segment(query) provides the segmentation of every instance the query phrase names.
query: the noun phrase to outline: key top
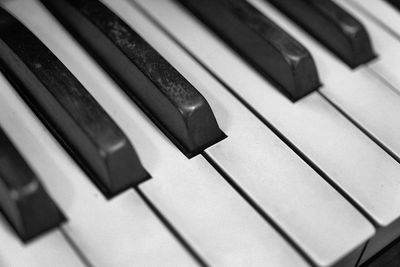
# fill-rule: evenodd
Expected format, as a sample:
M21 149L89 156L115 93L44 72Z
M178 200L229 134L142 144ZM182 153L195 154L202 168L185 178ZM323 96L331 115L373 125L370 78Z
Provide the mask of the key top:
M54 1L50 0L41 1L63 22L71 29L120 84L126 92L150 117L181 150L189 157L196 155L205 148L224 138L224 134L220 130L211 109L207 102L190 83L185 80L178 72L135 32L105 6L97 0L84 1L70 0Z
M250 5L244 1L220 0L215 1L211 0L200 1L192 0L179 0L179 2L195 14L235 50L259 71L283 90L283 93L293 100L297 100L318 88L320 84L316 68L313 60L310 54L304 47L267 18L263 16L255 9Z
M35 237L45 231L56 227L64 220L63 216L53 201L48 195L32 170L25 161L11 142L1 128L0 130L0 208L3 213L22 240L26 241Z
M375 57L369 37L367 32L363 25L350 14L330 0L302 0L298 1L284 0L267 0L270 2L301 26L312 35L319 40L331 50L347 64L352 68L368 62Z
M4 10L0 10L1 25L0 30L0 38L2 42L0 49L0 57L3 63L4 72L14 84L19 93L25 98L32 108L81 164L95 182L107 196L111 196L148 178L148 174L142 166L134 149L125 135L78 81L50 51L47 47L24 26Z

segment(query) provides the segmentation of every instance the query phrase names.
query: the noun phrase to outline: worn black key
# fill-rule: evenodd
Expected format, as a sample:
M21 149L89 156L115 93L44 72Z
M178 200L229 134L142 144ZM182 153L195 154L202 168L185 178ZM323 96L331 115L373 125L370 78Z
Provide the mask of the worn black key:
M45 45L22 24L4 10L0 8L0 66L5 74L13 84L17 90L66 148L89 174L92 179L107 196L111 196L148 178L148 174L142 166L134 149L125 135L95 100L68 70Z
M318 40L345 62L349 66L353 68L366 63L375 57L370 39L366 30L360 22L339 6L330 0L267 0L279 9L303 28Z
M187 156L192 156L225 137L220 130L210 107L201 94L146 42L114 13L97 0L43 0L42 2L70 29L94 56L112 75L125 91L170 138Z
M293 100L297 100L318 88L320 84L315 64L309 52L299 43L266 17L244 0L177 0L184 6L193 13L204 23L233 48L239 54L268 79L275 83L283 92Z
M36 237L43 232L56 227L64 221L64 217L56 205L46 192L39 181L35 174L25 161L1 128L0 131L0 210L23 241L27 241Z

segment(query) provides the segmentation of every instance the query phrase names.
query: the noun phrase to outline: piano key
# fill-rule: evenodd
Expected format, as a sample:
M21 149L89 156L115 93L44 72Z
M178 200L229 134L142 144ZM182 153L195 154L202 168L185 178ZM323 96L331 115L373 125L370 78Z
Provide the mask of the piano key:
M291 266L308 266L292 247L242 199L202 157L198 156L189 160L164 136L157 129L126 97L111 80L58 24L52 22L44 12L35 12L40 19L30 15L33 9L31 1L20 1L24 4L24 8L14 8L21 18L24 12L24 21L61 59L81 81L96 98L115 118L137 147L144 164L157 182L149 184L149 180L139 187L141 191L171 223L183 237L209 265L222 265L235 266L251 262L256 265Z
M389 1L379 0L366 0L362 1L354 0L350 2L358 9L367 15L369 19L374 21L382 27L382 29L387 31L398 39L400 34L400 30L396 27L400 22L400 18L399 11L391 5Z
M103 1L160 52L176 69L201 91L211 104L222 129L229 137L205 151L242 190L249 196L290 236L299 244L315 263L321 266L330 266L334 263L338 266L344 266L346 261L335 263L347 254L351 254L346 258L353 266L360 255L360 251L350 252L369 238L374 231L372 225L364 218L345 200L303 162L282 142L215 80L147 19L128 1L122 0L116 1ZM311 223L314 227L308 227Z
M361 23L350 14L330 0L304 0L300 1L280 0L268 0L271 3L296 22L317 39L325 45L352 68L358 67L359 65L367 63L375 57L369 37L367 32Z
M185 164L186 169L178 174L174 168L162 168L163 175L158 177L158 183L148 182L140 186L143 191L157 207L175 226L204 259L206 263L212 266L242 266L251 263L257 266L264 266L269 264L273 266L309 266L293 248L267 223L260 217L245 202L209 165L203 158L197 157L189 162L174 162ZM201 175L192 175L197 172Z
M363 265L363 266L368 267L379 267L383 266L388 267L396 267L400 265L400 251L400 243L398 242L392 244L379 253L379 256L375 257Z
M58 230L47 233L39 238L33 240L27 244L22 243L20 240L13 235L11 230L5 220L0 215L0 266L23 267L28 265L31 267L55 266L66 267L76 266L77 267L84 267L85 265L67 242L61 232Z
M12 89L5 79L1 75L0 80L0 122L12 135L21 151L37 172L48 189L69 219L62 227L63 231L92 266L198 266L191 257L134 190L129 190L108 201L90 181L85 174L79 167L68 155ZM48 18L40 16L44 14L34 5L34 1L13 1L8 6L28 9L21 10L21 14L30 15L35 14L36 23L50 23ZM50 251L63 249L62 243L53 241L54 248L50 248ZM40 266L59 266L55 264L44 264ZM53 30L51 27L46 27L42 30ZM55 31L51 31L47 33L52 35ZM71 263L67 259L64 264ZM0 259L2 253L0 244ZM72 264L67 266L80 266Z
M36 237L44 232L55 228L61 224L64 218L57 206L49 196L38 179L36 175L22 157L4 131L0 128L0 209L12 226L22 240L26 241Z
M400 114L400 100L396 92L389 88L367 68L360 68L351 73L340 72L340 66L320 52L317 47L313 48L312 42L308 42L304 36L299 30L297 35L294 31L288 31L305 44L316 57L321 76L327 87L321 89L321 92L348 114L357 123L367 130L369 135L376 139L380 143L394 156L398 159L400 150L398 139L400 132L398 127L396 127L398 118ZM400 230L399 218L388 226L379 229L375 237L370 241L361 261L362 264L369 258L398 237L400 234ZM270 11L269 6L264 9ZM281 26L285 22L279 21ZM325 60L322 62L318 62L320 60ZM278 19L277 15L274 19Z
M106 195L111 196L123 190L148 178L148 174L142 166L132 146L118 127L76 79L50 51L47 47L24 26L4 10L0 10L0 14L3 26L0 30L0 36L2 43L0 50L0 56L3 62L3 70L16 87L18 91L65 146L91 175L92 179L103 189Z
M392 4L395 8L400 9L400 1L396 0L385 0L389 3Z
M400 115L400 99L397 94L374 73L368 66L364 68L359 68L355 70L351 70L328 53L313 40L306 35L303 31L280 14L271 6L262 1L253 1L252 3L274 19L278 23L299 40L306 45L315 56L320 73L325 86L319 91L339 108L359 126L363 129L393 156L400 159L400 142L398 138L400 135L400 128L396 127L398 119Z
M262 15L245 1L220 0L218 1L209 0L205 1L185 0L178 1L195 14L201 20L212 29L224 40L228 43L253 66L268 78L275 82L278 86L282 88L284 93L294 100L297 100L318 88L320 84L316 68L313 60L311 56L305 48L270 20Z
M381 254L382 251L387 249L387 247L391 245L392 242L396 242L399 238L398 230L397 230L400 226L400 220L397 220L388 227L378 229L377 235L370 239L360 260L359 265L366 263L369 259L376 258L373 256Z
M387 154L358 129L333 107L319 93L313 93L294 104L280 95L259 75L247 66L239 57L234 54L218 39L213 36L210 32L183 9L171 1L135 1L156 20L206 67L225 83L239 96L255 110L283 136L292 147L301 152L304 158L324 174L325 178L358 207L379 226L388 226L400 216L399 194L400 166ZM392 209L387 209L389 204Z
M350 73L338 64L306 37L302 32L297 30L278 15L272 15L271 8L260 1L254 3L282 26L307 46L315 57L323 81L326 86L320 90L322 94L350 116L352 120L366 130L368 134L380 143L393 156L398 159L400 158L400 143L398 138L400 135L400 129L397 125L400 114L400 100L398 94L393 88L388 87L376 74L373 70L382 57L380 56L376 61L371 63L365 68L360 68ZM370 241L361 261L363 263L395 239L400 236L400 227L399 218L390 224L378 230L376 236ZM375 47L381 47L381 40L387 40L383 37L381 38L371 38L379 44ZM367 27L371 22L366 20L363 22ZM379 52L383 50L378 49Z
M65 0L59 1L41 1L56 14L57 18L64 22L95 56L121 85L128 95L135 100L154 121L176 144L187 156L194 156L210 145L224 138L223 134L220 130L212 112L207 102L190 83L189 83L174 69L150 46L136 33L107 8L97 0L83 1Z
M370 35L371 39L374 43L374 47L378 53L379 58L368 66L382 79L389 84L398 92L400 92L400 78L398 74L398 69L400 66L400 56L399 41L397 37L384 30L371 19L372 18L357 8L354 1L348 1L334 0L344 8L353 14L363 23ZM386 17L386 13L380 15Z
M342 84L338 84L335 86L322 88L322 92L338 103L342 103L336 99L338 99L346 104L346 111L350 110L352 115L358 114L357 121L363 120L363 126L368 125L367 129L372 130L374 134L378 133L380 140L384 140L386 145L393 149L398 153L398 138L399 134L396 126L397 116L394 114L399 114L399 108L398 97L390 90L383 90L382 85L379 80L370 75L369 71L364 71L358 70L357 76L341 75L345 72L337 70L344 69L345 68L334 68L330 71L321 71L323 80L326 74L336 74L328 76L331 78L328 84L332 83L335 78L339 77L343 78ZM385 231L379 231L376 239L380 241L374 247L379 250L383 247L382 244L387 244L399 234L399 227L396 227L396 223L392 223L389 234L384 234ZM323 62L322 67L333 65L331 60ZM319 59L324 58L322 53L316 55L317 63ZM335 94L342 97L334 99ZM353 103L352 99L357 99L357 103ZM355 85L352 89L347 85ZM386 103L380 106L379 103ZM337 63L332 66L338 66ZM364 110L360 110L361 106Z

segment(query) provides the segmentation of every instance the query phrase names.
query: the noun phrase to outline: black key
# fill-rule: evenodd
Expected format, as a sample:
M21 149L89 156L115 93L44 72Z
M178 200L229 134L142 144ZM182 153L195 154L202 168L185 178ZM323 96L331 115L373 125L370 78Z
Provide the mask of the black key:
M189 157L198 154L204 149L225 137L219 128L210 107L201 94L146 42L114 13L97 0L41 0L67 28L71 30L93 55L114 78L126 92L176 145L184 153Z
M23 25L4 10L0 9L0 64L4 73L26 101L64 146L88 173L91 178L108 197L139 183L148 178L148 174L142 166L134 149L125 135L95 100L79 82L46 46Z
M398 10L400 11L400 0L385 0L392 5Z
M36 237L43 232L56 227L64 221L64 217L42 186L35 174L16 149L4 132L0 128L0 210L23 241L27 241Z
M239 54L268 79L278 85L279 89L292 100L297 100L315 90L320 86L318 75L315 64L309 52L299 43L266 17L244 0L177 0L184 6L192 12L235 50Z
M366 63L375 58L375 56L370 39L366 30L361 23L339 6L330 0L266 0L274 5L284 13L307 31L345 62L349 66L353 68Z

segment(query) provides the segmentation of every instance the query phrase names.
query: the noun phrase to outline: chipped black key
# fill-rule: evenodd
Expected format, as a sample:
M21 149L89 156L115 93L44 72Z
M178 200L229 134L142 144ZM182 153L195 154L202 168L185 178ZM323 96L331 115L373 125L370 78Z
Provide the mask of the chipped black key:
M71 30L93 55L122 87L128 95L132 98L171 140L189 157L197 154L207 147L224 138L224 134L220 130L210 107L201 94L146 42L133 30L109 9L97 0L43 0L43 2L67 28Z
M102 108L80 83L44 44L22 24L4 10L0 8L0 65L4 73L22 96L64 146L87 172L92 179L107 196L111 196L148 178L148 174L142 166L134 149L125 135Z
M56 205L46 192L39 181L35 174L25 161L1 128L0 131L0 207L1 211L19 236L24 242L36 237L43 232L54 228L64 221L64 217Z
M318 75L315 64L309 52L299 43L266 17L244 0L178 0L182 5L192 12L205 24L209 27L240 55L269 80L275 83L282 92L293 100L297 100L315 90L320 86Z
M363 25L351 15L331 0L266 0L274 5L308 32L323 44L352 68L368 62L375 57L371 42L367 32Z

